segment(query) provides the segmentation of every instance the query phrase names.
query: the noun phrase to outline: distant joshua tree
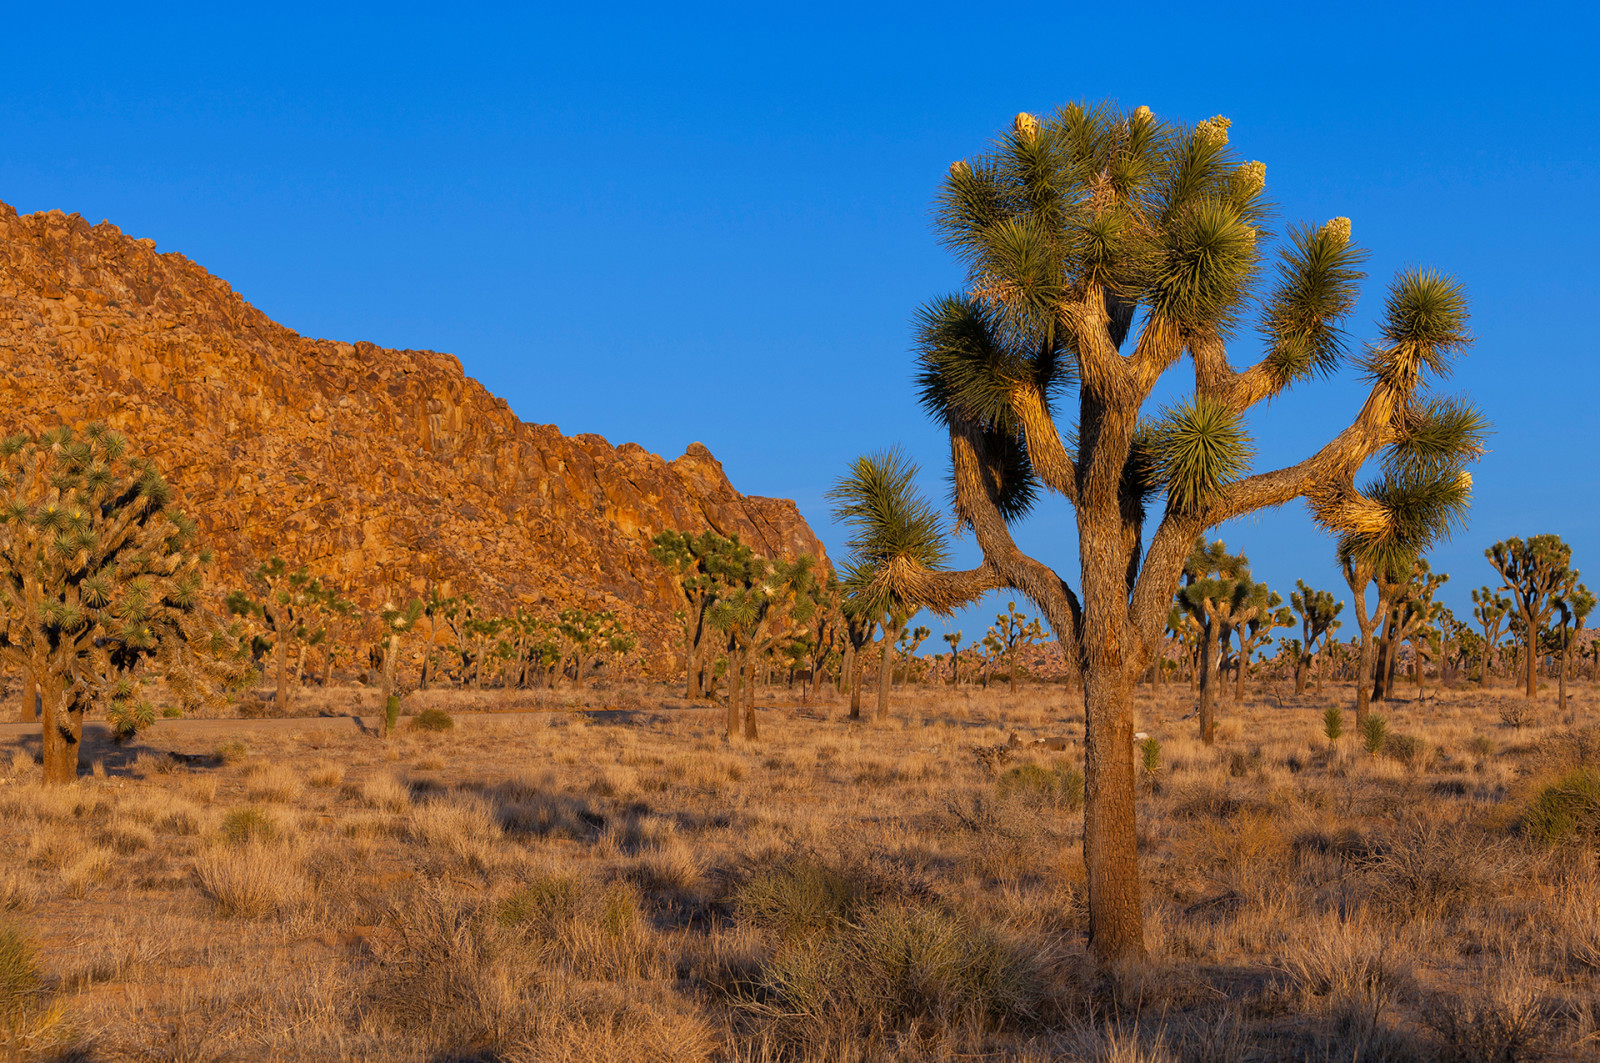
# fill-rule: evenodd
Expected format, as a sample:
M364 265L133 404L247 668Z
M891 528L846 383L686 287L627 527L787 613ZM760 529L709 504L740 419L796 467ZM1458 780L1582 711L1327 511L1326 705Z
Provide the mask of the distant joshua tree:
M686 697L692 701L704 696L713 640L707 637L713 630L707 620L709 612L722 597L733 590L755 556L751 548L741 543L737 535L725 537L709 530L694 534L669 529L656 534L649 549L650 555L674 574L685 605L680 614L684 624L684 642L687 665Z
M1544 627L1555 605L1555 600L1574 573L1570 571L1571 548L1555 534L1533 535L1527 541L1514 537L1497 543L1486 551L1486 557L1502 578L1505 590L1509 592L1516 615L1520 620L1523 665L1526 697L1535 697L1537 690L1538 634Z
M241 682L249 667L239 634L203 605L202 591L212 554L198 543L196 525L173 504L170 488L152 463L132 456L126 438L98 424L79 433L64 427L36 435L15 435L0 441L0 655L36 681L42 704L42 749L45 781L64 784L76 779L85 714L92 705L128 700L134 669L144 666L163 678L172 693L189 704L211 699L218 685Z
M1464 507L1471 485L1461 465L1481 452L1483 420L1461 402L1426 397L1426 380L1448 374L1450 355L1467 347L1466 302L1458 285L1432 272L1404 272L1391 288L1380 338L1356 360L1372 388L1353 423L1318 452L1279 469L1250 475L1248 412L1293 385L1330 372L1344 359L1342 320L1356 303L1362 258L1345 219L1288 231L1269 279L1263 276L1265 167L1230 155L1227 118L1187 126L1162 123L1147 108L1071 105L1044 121L1022 113L989 153L952 164L937 205L939 234L969 268L968 289L925 307L918 340L923 405L949 431L956 521L973 532L984 561L967 572L944 571L936 522L907 542L896 502L922 504L907 493L860 505L856 548L876 561L869 576L875 589L944 613L1004 587L1031 599L1084 679L1086 804L1083 842L1090 941L1095 956L1106 962L1144 953L1136 841L1131 685L1150 663L1191 546L1209 527L1304 497L1318 522L1369 553L1410 547L1438 532L1423 516ZM1043 489L1075 507L1079 589L1017 546L1010 525L1030 511ZM1193 363L1194 393L1150 422L1143 409L1160 380L1185 357ZM1265 358L1239 371L1227 351L1246 313L1259 306ZM1353 482L1369 459L1386 453L1384 475L1360 491ZM1153 532L1145 530L1148 505L1163 492L1166 508Z
M1207 746L1215 741L1215 703L1220 684L1219 671L1220 647L1226 644L1236 626L1245 623L1254 613L1251 580L1245 556L1228 554L1225 542L1217 540L1208 544L1202 538L1194 544L1184 566L1184 586L1177 592L1176 601L1194 621L1200 633L1199 694L1198 720L1200 737Z
M727 712L727 737L731 739L738 730L742 708L744 738L752 741L758 738L754 693L757 662L782 641L805 633L816 603L810 592L815 579L813 558L805 554L790 560L771 560L753 556L738 579L736 588L723 594L707 614L707 622L726 635L730 678Z
M1511 599L1493 592L1487 585L1473 591L1471 596L1474 603L1474 618L1483 630L1483 640L1480 663L1480 687L1487 684L1503 625L1507 619L1512 607Z
M958 629L951 632L946 632L941 638L951 647L951 687L959 684L959 651L962 638L962 631Z
M1587 619L1596 607L1596 597L1578 580L1579 572L1572 570L1553 598L1557 623L1553 625L1556 642L1559 648L1558 709L1564 713L1567 699L1567 677L1574 634L1583 629Z
M1284 606L1281 595L1259 582L1252 585L1250 602L1243 626L1237 629L1239 648L1236 677L1236 698L1242 702L1245 691L1245 678L1255 646L1269 644L1273 630L1291 625L1294 619L1292 611Z
M1417 638L1431 631L1441 612L1443 606L1433 600L1437 590L1450 580L1448 574L1432 572L1429 561L1418 557L1407 572L1401 573L1380 573L1377 580L1382 598L1387 604L1384 631L1379 645L1377 667L1372 700L1386 700L1392 694L1400 647L1407 641L1412 641L1416 671L1413 676L1421 687L1421 656L1415 652Z
M1337 619L1345 603L1336 600L1332 592L1313 589L1302 580L1297 580L1297 590L1290 595L1291 607L1300 617L1302 625L1302 638L1295 666L1295 694L1304 694L1306 687L1306 677L1316 653L1316 643L1320 640L1326 641L1341 624Z
M226 606L232 614L252 619L270 634L273 648L276 691L275 704L281 713L289 710L292 696L290 687L291 671L289 663L291 648L322 642L327 632L319 625L314 627L311 622L319 613L318 606L324 592L319 581L313 577L304 565L293 568L281 556L274 556L251 572L249 579L251 587L233 590L226 598Z
M990 630L1000 645L999 655L1004 659L1008 672L1010 693L1015 694L1017 690L1017 655L1020 650L1044 640L1045 634L1039 620L1018 611L1014 601L1007 603L1007 612L996 615L996 622Z

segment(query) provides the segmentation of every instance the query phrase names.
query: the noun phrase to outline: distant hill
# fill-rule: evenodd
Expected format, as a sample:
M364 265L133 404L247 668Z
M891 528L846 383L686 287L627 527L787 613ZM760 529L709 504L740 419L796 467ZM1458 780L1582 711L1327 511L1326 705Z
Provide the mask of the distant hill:
M615 448L597 435L562 436L553 426L522 423L448 354L308 339L270 320L219 279L178 253L157 253L155 244L56 210L23 216L0 202L0 431L105 421L124 432L163 469L219 554L221 581L229 582L272 553L306 563L367 601L422 592L432 579L501 607L523 604L547 614L569 605L614 609L658 652L671 642L675 595L665 573L645 553L649 537L666 528L734 533L769 556L825 552L792 501L740 495L714 457L698 442L672 462L630 443Z

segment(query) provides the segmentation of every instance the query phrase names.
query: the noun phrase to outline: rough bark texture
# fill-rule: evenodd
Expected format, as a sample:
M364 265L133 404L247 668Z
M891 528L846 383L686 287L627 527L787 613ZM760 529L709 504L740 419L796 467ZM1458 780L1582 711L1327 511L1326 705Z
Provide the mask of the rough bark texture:
M554 426L523 423L447 354L309 339L271 321L228 286L183 256L58 210L23 216L0 202L0 407L5 432L102 421L120 430L160 466L219 558L217 585L238 585L261 559L277 554L305 563L369 607L382 600L378 587L425 594L424 567L437 573L446 593L469 593L493 610L521 604L548 614L569 606L612 609L640 637L647 664L663 670L674 665L671 616L681 600L668 572L647 555L650 536L665 528L733 534L765 556L826 555L792 501L739 495L710 451L696 442L671 463L631 442L615 448L598 435L563 436Z

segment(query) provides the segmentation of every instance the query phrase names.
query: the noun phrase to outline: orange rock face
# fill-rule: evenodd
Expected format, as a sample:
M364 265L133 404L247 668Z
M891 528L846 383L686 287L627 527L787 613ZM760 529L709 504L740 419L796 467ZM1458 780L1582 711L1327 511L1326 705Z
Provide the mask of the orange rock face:
M501 609L518 603L549 615L566 606L614 609L657 658L673 641L677 597L668 576L645 552L649 537L666 528L734 534L770 556L825 552L792 501L740 495L708 449L697 443L671 463L631 443L615 448L596 435L562 436L553 426L522 423L448 354L308 339L271 321L222 281L178 253L157 253L154 244L58 211L21 216L0 202L0 427L5 433L103 421L121 430L161 467L219 555L219 583L235 583L256 563L276 553L310 566L364 601L418 593L437 580Z

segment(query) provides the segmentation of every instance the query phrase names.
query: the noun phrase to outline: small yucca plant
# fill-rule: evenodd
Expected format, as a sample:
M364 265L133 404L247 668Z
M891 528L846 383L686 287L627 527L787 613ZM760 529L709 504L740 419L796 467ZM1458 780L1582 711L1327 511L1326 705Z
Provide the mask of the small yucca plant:
M1324 733L1331 746L1341 738L1344 732L1343 727L1343 716L1341 708L1337 706L1330 706L1324 710L1323 717Z
M1388 736L1388 729L1387 722L1382 716L1375 714L1370 714L1361 722L1360 727L1364 749L1369 755L1376 756L1383 750Z

